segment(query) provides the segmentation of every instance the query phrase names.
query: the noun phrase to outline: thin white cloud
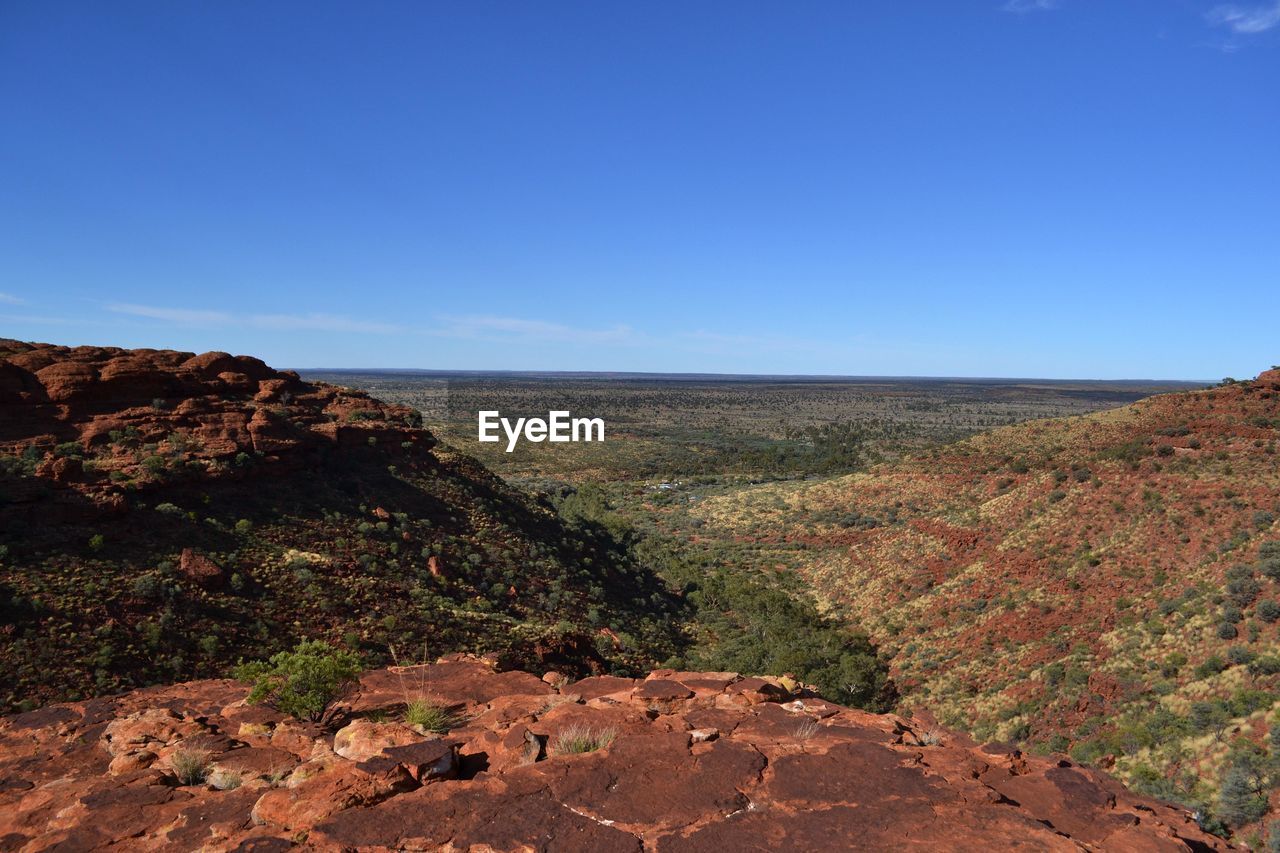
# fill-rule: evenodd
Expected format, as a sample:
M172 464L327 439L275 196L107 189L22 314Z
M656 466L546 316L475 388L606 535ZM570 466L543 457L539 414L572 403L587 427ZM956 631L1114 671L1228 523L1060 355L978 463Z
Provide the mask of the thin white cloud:
M428 333L435 336L463 338L561 342L566 343L605 343L624 344L639 343L639 336L629 327L621 325L605 329L584 329L538 320L488 315L467 315L463 316L441 316L442 327L432 330Z
M0 321L8 323L18 323L38 325L85 325L86 321L75 320L61 317L30 315L0 314Z
M122 303L114 303L107 306L107 310L117 313L164 321L182 325L226 325L233 321L232 315L218 311L182 309Z
M1214 8L1206 15L1208 20L1212 25L1223 26L1238 34L1256 34L1268 31L1280 24L1280 0L1269 6L1255 6L1221 5Z
M1046 11L1050 11L1057 8L1058 4L1057 0L1008 0L1001 8L1002 11L1018 14L1024 14L1032 12Z
M15 305L23 305L27 304L26 300L20 298L11 294L0 292L0 304Z
M317 313L302 315L280 314L259 314L243 315L215 310L175 308L124 303L114 303L106 306L109 312L161 321L183 326L208 327L246 327L278 331L323 331L345 333L386 334L404 331L405 327L391 324L363 321L345 317Z
M830 355L843 353L862 348L867 343L863 336L857 335L840 342L766 334L723 333L705 330L692 331L674 335L673 343L680 348L696 352L725 354L740 353L757 353L762 351L781 352L801 352Z
M270 315L253 315L247 318L250 325L258 328L285 331L300 330L362 333L366 334L388 334L404 331L404 327L392 324L364 321L338 316L322 314L292 315L272 314Z
M763 352L806 353L830 358L833 363L861 362L874 347L858 336L835 342L740 331L728 333L705 329L686 331L673 329L656 332L639 331L623 324L596 328L579 327L536 319L497 315L436 315L430 325L412 327L323 314L241 314L215 310L165 307L115 302L106 306L109 312L188 327L219 329L243 328L285 332L295 331L373 334L416 334L431 337L499 344L554 346L558 345L599 347L605 353L612 348L673 351L725 358L751 357Z

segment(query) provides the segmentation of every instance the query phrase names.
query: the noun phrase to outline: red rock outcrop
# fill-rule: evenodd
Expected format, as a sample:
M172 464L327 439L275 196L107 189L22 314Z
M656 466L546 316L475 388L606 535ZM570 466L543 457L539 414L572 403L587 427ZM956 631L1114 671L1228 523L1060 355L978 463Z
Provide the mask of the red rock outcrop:
M274 370L256 358L213 352L200 355L177 351L102 347L70 347L0 340L0 454L28 459L35 481L8 486L6 496L13 504L49 495L41 486L83 495L100 507L113 507L124 491L182 479L245 476L261 463L301 463L332 446L379 446L390 453L429 448L436 443L429 433L417 427L417 413L405 407L383 403L359 391L301 380L295 372Z
M48 708L0 719L0 847L7 850L90 849L118 845L121 849L282 850L297 844L312 850L672 851L885 849L1184 850L1228 849L1224 842L1201 831L1185 811L1130 793L1110 778L1061 758L1031 757L894 717L846 709L799 692L777 679L743 679L732 673L655 672L645 681L603 676L572 683L516 672L496 672L481 660L455 657L427 667L369 672L346 710L352 721L336 734L243 702L247 688L232 681L195 682ZM431 700L451 706L459 723L444 736L423 734L391 721L408 698L405 685L423 686ZM179 768L198 757L204 782L181 784ZM603 742L594 752L566 752L563 744L573 738Z

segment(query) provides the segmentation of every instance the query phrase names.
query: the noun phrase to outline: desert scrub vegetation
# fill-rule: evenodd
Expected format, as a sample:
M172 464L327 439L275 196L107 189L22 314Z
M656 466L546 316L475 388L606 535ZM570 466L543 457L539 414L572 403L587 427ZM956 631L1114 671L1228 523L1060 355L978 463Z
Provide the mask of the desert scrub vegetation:
M215 788L219 790L226 791L238 789L244 782L243 776L240 772L228 770L218 770L210 774L207 781Z
M816 735L822 728L821 723L815 719L809 719L796 725L793 731L793 735L797 740L804 741L809 739Z
M181 786L200 785L205 782L210 770L210 750L199 748L180 748L173 753L170 762L175 777Z
M448 731L458 723L457 717L448 706L425 698L411 700L406 704L402 717L405 723L422 731L442 734Z
M821 614L793 575L769 576L743 568L721 566L715 554L691 555L688 550L676 550L670 542L651 536L637 547L642 559L683 590L685 599L693 609L690 627L698 637L671 662L683 668L761 674L790 673L803 682L814 685L824 698L846 705L882 711L892 708L896 695L885 664L867 636Z
M578 754L596 751L608 746L615 739L617 732L612 728L595 729L585 724L573 724L560 731L553 740L553 749L555 754Z
M22 538L0 564L0 617L14 626L0 647L0 669L15 675L0 692L0 709L11 711L158 683L225 676L237 661L264 660L295 645L301 627L359 654L369 667L387 664L389 645L411 648L429 641L433 655L462 651L497 653L509 668L536 666L538 649L550 641L576 650L568 665L576 675L600 668L628 676L646 672L670 657L681 643L681 601L604 530L561 520L548 504L491 480L474 462L445 457L438 472L389 475L383 466L330 462L335 470L301 481L294 477L208 483L202 495L181 494L160 485L131 511L145 511L146 540L121 550L114 527L86 528L73 542L51 531ZM215 562L226 580L206 589L177 567L186 546ZM362 483L360 492L384 495L379 504L362 502L348 482ZM598 640L606 628L619 642ZM299 553L316 555L305 561L289 558Z
M359 657L348 651L336 649L323 641L303 640L290 652L279 652L268 660L241 664L234 671L235 678L253 685L246 700L252 704L265 703L299 719L316 722L328 722L335 709L335 704L344 697L359 675L361 664Z

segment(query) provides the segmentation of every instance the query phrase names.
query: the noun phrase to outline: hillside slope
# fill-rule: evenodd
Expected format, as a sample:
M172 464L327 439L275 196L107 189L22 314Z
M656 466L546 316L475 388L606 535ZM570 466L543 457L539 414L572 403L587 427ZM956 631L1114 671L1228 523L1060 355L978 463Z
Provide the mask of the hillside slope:
M711 497L670 515L669 528L706 540L753 543L761 563L787 564L802 573L833 611L864 627L890 657L905 706L925 706L983 738L1006 738L1109 766L1146 789L1205 806L1237 826L1250 825L1267 803L1280 751L1266 744L1269 726L1280 707L1280 456L1280 371L1272 370L1251 381L1195 392L1160 395L1123 408L1076 418L1041 421L1000 429L870 472L813 483L764 485ZM1223 804L1219 788L1234 775L1237 791L1243 810Z
M671 652L677 602L601 531L564 523L551 507L511 489L472 460L439 449L412 409L381 403L361 392L305 381L245 356L91 347L72 348L0 340L0 684L0 707L26 707L146 684L220 674L240 657L262 657L306 637L328 637L377 661L394 645L405 655L474 649L506 652L511 663L547 662L582 672L611 667L648 668Z
M479 661L456 658L425 667L366 673L337 735L244 702L246 687L229 681L195 682L44 709L0 720L0 845L6 849L171 849L221 851L321 850L663 851L886 849L955 850L993 849L1170 851L1226 849L1226 844L1202 832L1188 813L1128 792L1109 778L1066 761L1030 757L894 717L849 710L805 695L789 695L778 681L717 673L654 672L644 681L602 676L571 683L553 674L496 673ZM434 699L453 708L458 721L439 737L389 719L405 704L404 684L427 684Z

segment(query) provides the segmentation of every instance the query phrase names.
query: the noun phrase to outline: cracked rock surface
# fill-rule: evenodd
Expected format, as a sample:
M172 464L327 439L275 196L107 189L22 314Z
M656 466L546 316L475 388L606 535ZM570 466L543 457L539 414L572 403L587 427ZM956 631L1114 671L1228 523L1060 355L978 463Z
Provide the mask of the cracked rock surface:
M192 682L47 708L0 719L0 850L88 849L242 851L306 850L593 851L715 851L873 849L964 850L978 849L1159 851L1228 849L1226 843L1201 831L1186 811L1129 792L1115 780L1060 757L1030 757L893 715L877 715L833 705L775 680L716 673L654 672L644 681L605 676L569 683L563 678L495 671L485 660L455 655L428 666L367 672L335 730L298 722L266 708L244 705L247 686L227 680ZM441 736L399 722L407 685L453 711L456 725ZM181 785L177 768L194 753L204 758L203 781ZM586 753L565 751L573 739L606 744Z

